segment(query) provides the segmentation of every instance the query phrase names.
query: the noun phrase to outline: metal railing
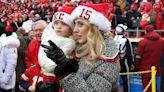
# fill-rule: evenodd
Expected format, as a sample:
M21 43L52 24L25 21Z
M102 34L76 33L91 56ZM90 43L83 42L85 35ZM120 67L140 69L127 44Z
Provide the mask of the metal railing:
M137 29L128 29L124 31L127 32L127 35L129 38L130 34L129 36L130 31L131 33L135 33L135 37L138 38L139 38L139 33L144 33L145 35L146 31L145 30ZM164 32L164 30L153 30L156 32ZM116 30L112 30L110 31L114 31Z

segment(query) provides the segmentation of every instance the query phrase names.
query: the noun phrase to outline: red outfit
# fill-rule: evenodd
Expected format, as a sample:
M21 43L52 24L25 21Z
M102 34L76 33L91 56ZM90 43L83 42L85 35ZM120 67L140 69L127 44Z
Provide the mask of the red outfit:
M40 66L38 65L34 65L29 68L27 69L26 70L22 75L20 79L21 80L28 81L29 85L30 85L28 89L30 90L28 91L34 91L36 87L37 84L41 81L43 81L43 76L41 72Z
M164 29L164 21L162 11L163 6L162 2L156 2L153 6L154 11L157 13L156 16L156 29Z
M150 70L151 68L151 66L155 66L157 71L157 76L161 75L160 74L160 61L162 53L164 50L163 40L160 38L159 34L158 34L155 32L150 32L146 34L144 38L144 39L139 42L138 47L136 53L136 54L141 56L140 60L139 58L136 58L136 64L139 71L141 71ZM142 76L142 80L144 88L146 87L146 86L149 82L151 78L151 74L149 73L144 74L140 75ZM146 92L151 92L150 89Z
M147 2L144 4L147 9L145 11L145 8L142 12L142 16L140 21L140 25L139 25L142 30L146 25L148 22L149 20L150 22L150 14L152 10L152 3L151 2ZM140 12L141 12L141 11L140 10Z
M29 45L26 51L26 62L25 60L27 68L29 68L31 66L36 64L40 66L38 60L38 53L40 46L41 42L37 40L32 40L29 44ZM58 78L50 76L44 75L43 73L43 78L44 80L43 81L44 83L49 82L54 82L58 83Z
M38 63L38 53L41 42L38 40L32 40L29 44L29 45L26 51L26 58L25 60L26 64L27 69L28 68L33 65L37 63Z
M156 16L156 29L164 29L164 18L163 20L162 12L158 12Z

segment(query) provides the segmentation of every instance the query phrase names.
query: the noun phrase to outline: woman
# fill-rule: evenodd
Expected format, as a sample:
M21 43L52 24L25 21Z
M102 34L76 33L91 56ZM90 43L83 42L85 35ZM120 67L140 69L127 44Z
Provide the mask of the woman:
M73 31L73 35L76 43L75 58L79 60L79 67L77 71L68 71L70 74L62 79L60 82L64 90L64 92L117 92L118 90L118 82L119 68L118 55L118 51L116 45L114 41L111 37L106 36L105 33L110 30L111 23L108 20L101 12L95 11L98 10L103 11L103 13L105 13L102 7L103 7L107 4L101 4L96 5L92 4L92 5L83 6L79 6L73 11L71 15L74 21L75 25L75 27ZM48 57L52 59L55 58L59 58L59 56L53 56L53 52L57 51L56 47L51 43L50 46L43 46L48 49L46 51ZM62 66L66 66L65 70L69 69L68 64L66 64ZM75 65L71 67L72 70L74 69L76 70ZM57 73L55 67L54 73ZM70 72L75 72L73 73Z

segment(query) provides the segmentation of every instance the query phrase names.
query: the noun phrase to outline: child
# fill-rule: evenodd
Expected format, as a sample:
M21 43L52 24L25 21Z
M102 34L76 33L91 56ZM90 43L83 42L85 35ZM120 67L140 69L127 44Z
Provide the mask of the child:
M52 23L50 23L44 31L42 35L41 42L41 44L43 44L47 45L51 42L47 42L50 40L56 44L59 48L61 48L65 55L69 58L71 53L74 49L75 47L75 43L72 37L72 33L73 23L71 20L70 14L74 8L66 6L68 7L64 7L58 10L59 11L55 13L53 17ZM60 61L60 59L58 63L56 63L52 60L47 57L45 51L44 53L44 48L40 46L39 52L38 55L39 63L41 67L41 71L43 72L43 83L58 83L58 79L57 81L55 74L54 76L54 70L57 65L59 65ZM57 52L56 54L58 54Z

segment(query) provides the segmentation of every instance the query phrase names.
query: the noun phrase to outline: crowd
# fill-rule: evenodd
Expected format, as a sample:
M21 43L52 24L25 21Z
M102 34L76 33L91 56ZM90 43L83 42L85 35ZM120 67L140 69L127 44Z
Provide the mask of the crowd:
M0 73L0 92L62 92L64 89L64 92L119 92L119 82L118 78L120 72L140 71L148 70L153 66L157 66L157 76L161 76L161 72L160 61L164 59L162 57L164 49L164 42L161 37L164 36L164 1L160 0L86 0L33 0L1 0L0 3ZM138 42L138 47L134 55L132 45L127 36L126 30L131 29L133 30L140 29L146 30L142 41ZM123 88L124 92L130 92L129 83L129 76L124 75L120 77L123 79ZM152 76L144 74L142 78L143 87L145 88ZM153 30L161 30L163 31L158 33ZM161 84L161 92L164 91ZM133 32L127 34L134 35ZM150 87L147 92L151 92ZM111 31L113 28L114 32Z
M105 14L112 24L112 27L114 30L118 23L119 24L124 24L128 26L128 29L132 29L136 30L136 28L140 29L144 29L145 25L150 24L154 25L154 26L156 30L160 30L164 29L163 21L164 19L164 10L163 3L164 1L156 0L117 0L82 0L60 0L56 1L52 0L53 1L47 0L22 0L22 3L15 0L5 0L0 2L0 6L2 6L0 9L0 15L1 20L0 21L1 23L5 23L7 29L9 30L13 29L10 26L21 27L25 28L27 34L30 31L34 21L39 20L37 19L42 19L48 22L48 23L51 22L53 14L61 7L66 6L77 6L81 4L100 3L108 3L108 12Z

